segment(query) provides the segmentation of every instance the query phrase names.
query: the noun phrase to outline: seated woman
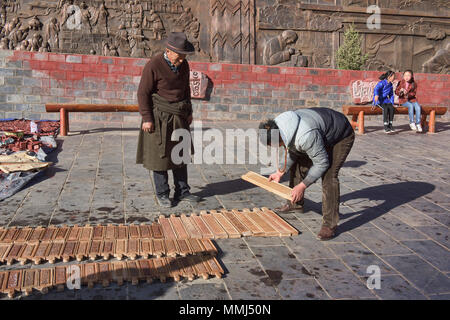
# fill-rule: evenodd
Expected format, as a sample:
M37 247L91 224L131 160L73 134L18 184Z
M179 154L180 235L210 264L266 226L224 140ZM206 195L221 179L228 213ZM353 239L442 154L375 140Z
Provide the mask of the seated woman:
M393 127L394 111L394 96L393 87L392 83L395 77L395 73L392 71L387 71L378 78L382 81L379 81L374 89L373 105L372 110L377 106L383 110L383 121L385 133L394 133L395 131Z
M414 79L413 72L410 70L406 70L403 75L403 79L399 83L394 93L399 97L399 103L403 106L408 107L410 127L412 131L422 132L421 121L421 107L418 102L416 98L417 85ZM416 117L414 122L414 111Z

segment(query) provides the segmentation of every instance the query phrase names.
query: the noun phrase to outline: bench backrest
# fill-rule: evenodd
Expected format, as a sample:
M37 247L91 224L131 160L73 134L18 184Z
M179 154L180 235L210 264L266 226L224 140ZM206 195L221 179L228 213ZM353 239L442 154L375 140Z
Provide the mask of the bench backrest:
M374 89L379 80L375 79L369 79L367 80L356 80L351 82L351 91L353 103L358 104L372 104ZM398 80L393 81L394 98L394 102L398 105L398 96L395 95L395 90L399 82Z

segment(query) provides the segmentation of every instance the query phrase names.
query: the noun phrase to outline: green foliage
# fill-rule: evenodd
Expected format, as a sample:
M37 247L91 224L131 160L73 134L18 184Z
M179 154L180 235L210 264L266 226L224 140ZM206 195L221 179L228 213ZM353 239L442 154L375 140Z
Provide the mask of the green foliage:
M357 30L356 31L353 24L347 28L344 34L344 42L339 48L337 52L336 61L337 66L339 69L356 70L360 70L366 62L368 58L367 54L362 55L361 40L359 34Z

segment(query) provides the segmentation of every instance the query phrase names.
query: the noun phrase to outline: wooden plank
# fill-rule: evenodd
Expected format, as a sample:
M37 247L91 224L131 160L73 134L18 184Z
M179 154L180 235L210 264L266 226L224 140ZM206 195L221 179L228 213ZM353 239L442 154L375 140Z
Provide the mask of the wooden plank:
M41 291L43 294L47 293L49 288L53 287L53 270L55 269L50 268L46 268L44 269L40 269L39 280L39 284L37 288L36 289Z
M14 296L16 291L21 291L22 279L22 270L11 270L10 272L9 270L7 277L4 282L2 292L7 293L9 298L13 298Z
M201 219L208 225L209 229L213 232L215 240L216 239L225 238L229 238L227 233L214 218L211 214L206 213L206 211L201 211L200 214Z
M54 240L56 236L57 228L56 228L52 226L45 228L45 230L43 236L42 234L41 241L50 241Z
M61 226L63 227L58 228L56 232L55 239L55 240L60 241L65 241L69 233L70 229L70 228L66 226Z
M189 235L189 238L200 239L202 238L201 232L200 231L191 217L186 216L185 214L181 214L181 216L180 218L186 230Z
M217 277L217 278L221 278L224 273L224 271L215 257L211 256L205 256L207 257L202 257L204 262L208 264L210 268L211 272L211 274Z
M140 254L143 258L147 258L152 255L153 255L154 252L153 247L152 239L141 239L140 242Z
M45 229L41 227L36 227L38 228L34 228L29 237L28 241L31 242L35 242L40 241L45 231Z
M56 266L54 272L54 284L56 287L58 292L59 291L63 291L67 281L67 270L66 266Z
M173 229L169 219L164 216L165 215L160 215L158 221L163 231L164 238L167 239L175 240L176 239L176 235L174 230Z
M98 278L101 283L103 287L105 287L109 286L111 281L112 281L112 272L113 274L112 268L112 264L108 262L97 263L98 273Z
M39 270L37 269L26 269L28 270L24 270L22 278L22 284L21 289L23 293L27 296L32 293L33 288L35 288L39 286ZM1 285L1 278L0 280L0 287Z
M167 269L166 262L164 259L165 258L155 258L157 259L153 259L153 261L155 268L156 273L161 282L166 282L166 280L169 275L169 270Z
M164 237L162 229L160 224L156 223L153 223L151 226L152 234L155 239L162 239Z
M68 241L78 241L81 234L81 230L82 228L77 225L75 225L71 228L70 229L68 235L66 239Z
M117 229L117 239L120 240L128 239L128 226L120 225L119 225Z
M168 257L163 259L167 260L166 261L166 266L169 271L169 276L173 278L176 282L179 282L180 281L183 274L183 273L179 266L177 262L176 263L177 258L172 257Z
M132 239L136 239L140 238L139 226L133 224L129 226L129 237Z
M192 251L188 243L188 242L187 238L186 240L182 239L177 239L179 240L176 240L178 248L179 248L179 252L178 253L182 256L186 256L193 253L192 252Z
M120 262L116 262L112 263L112 271L113 269L112 277L115 282L120 286L122 285L124 281L127 281L128 277L126 262L122 261L118 261Z
M95 261L100 254L102 249L102 241L100 240L92 240L90 244L90 245L88 253L90 259Z
M229 238L239 238L241 237L241 233L237 231L237 230L225 216L221 213L214 210L211 210L211 214L227 233Z
M27 227L19 229L18 233L16 237L16 242L23 242L27 241L33 229L29 227Z
M105 227L101 225L96 225L98 226L93 227L92 239L95 240L103 240L104 236Z
M86 264L82 264L81 267L82 276L81 283L88 286L89 289L93 288L95 284L98 280L98 274L97 270L96 263L88 263Z
M179 251L176 245L176 244L175 240L167 239L165 240L166 254L166 255L175 257L176 256L178 251Z
M200 240L202 245L205 249L205 252L211 255L217 255L218 252L216 247L215 247L210 239L203 239L201 240Z
M150 262L150 261L146 259L141 259L143 260L138 260L137 263L144 280L148 283L152 283L154 277L155 277L153 268L151 267ZM146 240L149 241L149 239Z
M186 241L188 241L191 248L193 254L204 254L205 252L205 250L202 245L200 239L189 239Z
M33 243L28 243L30 242L26 243L21 255L18 259L21 265L25 265L29 260L31 260L34 255L36 248L37 250L38 244L37 242ZM0 258L1 256L1 251L0 253ZM1 258L0 260L1 262Z
M281 236L281 233L278 231L276 229L266 222L264 216L263 216L257 212L251 211L247 209L243 209L244 213L248 215L249 218L253 220L254 223L261 227L264 232L264 236Z
M141 237L141 239L151 239L152 237L152 232L151 225L148 225L142 224L139 226L139 230Z
M79 243L78 241L78 246L76 252L76 259L77 261L81 261L86 257L88 256L89 249L90 245L90 241L80 241Z
M105 235L105 239L108 240L115 240L117 237L117 227L113 225L109 224L106 227Z
M2 263L6 260L4 260L12 246L12 244L8 244L4 243L5 244L0 244L0 263Z
M292 189L286 186L276 182L272 181L269 182L268 178L251 171L241 176L242 179L260 187L281 197L288 200L291 200Z
M103 241L102 248L100 254L103 258L104 260L108 260L110 257L114 255L115 249L115 241L111 239L112 240L105 240Z
M251 230L253 236L263 236L264 232L261 227L254 223L252 219L251 219L243 212L233 209L232 211L241 222L245 225L247 229Z
M203 263L201 256L189 256L187 258L190 264L194 269L199 276L203 277L205 280L209 278L209 271L208 269Z
M180 217L177 217L173 214L171 214L169 219L176 234L178 240L179 239L185 239L189 238L189 235L184 226L182 222Z
M61 259L62 252L64 248L64 241L53 241L48 252L46 261L47 259L51 265L52 264L58 259Z
M9 265L10 265L16 261L18 261L19 257L21 256L22 252L25 247L25 244L21 243L14 243L8 252L5 256L4 260L6 260L8 266Z
M93 231L93 227L87 225L81 229L80 240L81 241L87 241L91 240Z
M133 260L135 260L139 254L139 240L137 239L132 239L132 238L128 240L126 256L130 259Z
M194 222L198 229L201 233L202 238L213 238L214 236L213 232L212 232L208 226L201 218L201 217L195 214L192 214L191 217L193 222Z
M258 213L264 220L267 224L271 225L274 229L278 231L281 234L278 236L289 236L292 234L281 225L276 221L274 220L268 215L263 211L258 208L254 208L253 211Z
M16 239L16 235L18 235L18 231L20 231L15 227L14 227L6 230L5 234L3 235L3 239L0 241L3 243L11 243Z
M242 236L250 236L252 235L252 231L246 227L232 211L224 210L222 210L222 214L231 222L236 229Z
M50 248L51 243L47 241L44 241L39 243L37 248L36 249L32 258L33 262L36 264L40 264L42 260L46 259L48 251Z
M196 271L194 269L190 264L189 260L185 257L181 257L181 258L176 259L176 261L180 268L181 268L183 277L187 278L189 281L193 281L195 278Z
M289 231L291 235L298 235L299 233L299 231L288 223L288 222L281 218L281 217L271 210L265 207L263 207L262 210L266 215L271 217L272 220L277 221L284 229Z
M126 255L128 246L127 241L129 240L123 239L118 239L116 242L115 248L114 257L119 260L122 260L125 255Z
M69 262L71 258L75 257L76 255L78 245L78 241L66 241L62 252L62 256L63 262Z
M133 285L137 285L139 283L140 275L140 274L137 262L135 261L128 261L126 262L127 266L127 269L129 278L131 281Z
M157 258L161 257L166 254L165 241L162 239L154 239L152 240L153 244L153 253Z

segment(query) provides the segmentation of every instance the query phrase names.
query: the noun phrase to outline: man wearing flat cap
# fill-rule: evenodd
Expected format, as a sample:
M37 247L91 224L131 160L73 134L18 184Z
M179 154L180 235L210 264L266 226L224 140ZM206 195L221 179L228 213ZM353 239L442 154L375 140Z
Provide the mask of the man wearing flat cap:
M190 76L189 64L186 60L186 55L194 53L194 47L187 39L186 35L181 32L174 32L169 34L164 52L153 56L144 67L137 94L140 113L142 117L136 159L136 163L141 164L153 174L154 184L159 205L163 207L171 207L170 194L170 188L168 182L168 170L172 170L175 185L174 202L184 201L197 202L201 199L189 192L190 188L188 184L187 166L185 163L179 164L173 164L171 157L172 148L179 142L171 140L172 132L177 129L189 129L192 119L192 109L189 80Z

